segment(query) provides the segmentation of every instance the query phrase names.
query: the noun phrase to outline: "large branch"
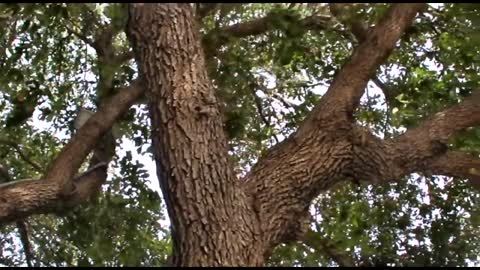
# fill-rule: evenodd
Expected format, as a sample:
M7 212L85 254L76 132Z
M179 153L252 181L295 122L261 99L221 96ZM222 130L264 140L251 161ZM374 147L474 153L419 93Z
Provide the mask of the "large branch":
M331 3L329 5L331 13L343 23L349 27L351 32L355 37L358 42L363 42L366 38L369 31L369 27L367 23L358 19L356 20L351 20L345 19L341 14L346 11L343 8L345 4ZM391 104L393 99L397 95L396 91L381 81L377 76L371 79L380 89L384 93L386 102L387 104Z
M359 105L360 99L369 80L374 76L377 69L387 58L400 37L411 24L416 14L425 7L425 4L394 4L388 11L376 27L372 30L361 44L355 49L351 58L341 69L326 93L319 103L310 114L305 122L300 129L298 133L303 133L306 129L318 127L319 124L327 123L336 128L340 125L345 127L348 124L353 122L353 114ZM337 119L337 121L331 121L331 119Z
M131 105L135 100L143 94L143 88L137 79L109 100L103 103L99 109L76 133L53 162L44 178L40 180L19 181L0 185L0 224L4 224L32 214L47 213L55 212L74 205L88 198L91 194L106 178L106 162L97 162L108 158L102 148L97 148L91 161L91 169L79 176L73 177L83 162L86 156L97 146L99 141L110 129L113 124Z
M56 183L68 193L71 188L70 181L75 173L80 167L83 161L88 154L95 146L97 142L112 126L118 117L122 115L134 102L138 98L142 95L143 89L140 82L137 79L124 89L120 90L118 94L107 100L91 118L78 131L64 148L55 160L49 169L45 178Z
M480 189L480 159L472 155L466 153L454 151L449 151L444 154L434 159L428 163L425 172L428 172L429 174L442 175L461 178L468 179L470 184Z
M245 188L256 201L263 231L268 241L274 244L291 240L303 234L299 229L304 222L308 220L308 208L312 200L321 192L344 180L359 179L364 180L388 178L391 174L389 167L389 160L384 157L385 148L381 140L361 129L350 126L338 126L338 120L348 120L357 104L370 77L388 54L403 31L411 22L415 14L423 5L416 4L410 5L399 4L392 7L375 29L369 35L363 44L356 49L349 63L345 65L336 78L329 91L299 130L287 139L273 147L254 167L245 179ZM319 127L317 120L322 120L323 127ZM325 127L331 124L332 130L325 129Z
M399 174L404 174L412 172L418 169L425 162L429 159L445 152L447 148L446 144L450 138L458 132L472 126L480 125L480 91L477 90L470 96L460 103L435 114L423 122L416 128L410 130L393 140L392 154L395 158L395 162L400 168Z

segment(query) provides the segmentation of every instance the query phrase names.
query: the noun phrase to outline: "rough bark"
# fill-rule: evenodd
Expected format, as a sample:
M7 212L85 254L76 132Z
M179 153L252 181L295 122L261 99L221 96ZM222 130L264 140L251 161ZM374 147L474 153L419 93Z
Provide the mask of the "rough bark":
M131 4L129 10L129 23L128 32L134 48L140 73L146 84L153 130L152 135L157 167L157 173L170 217L174 251L173 264L179 266L224 266L261 265L263 261L263 248L256 216L249 200L239 187L228 159L227 143L213 88L206 71L204 55L201 47L199 33L192 8L189 4Z
M382 62L386 60L399 38L412 22L417 12L424 8L425 4L397 4L392 6L377 26L366 34L350 59L339 72L325 95L296 133L274 147L264 156L244 179L236 179L228 159L226 138L214 91L206 70L204 53L195 15L191 4L129 4L128 36L133 46L141 80L146 89L152 126L152 137L157 167L157 174L171 220L174 252L172 263L177 266L261 266L277 244L301 239L308 232L310 221L308 210L310 203L319 193L345 181L362 180L374 182L391 181L416 171L439 173L478 181L480 159L462 153L447 151L446 141L457 132L480 123L480 102L477 94L454 106L432 116L417 127L394 139L381 141L368 130L356 125L354 115L366 85ZM0 186L0 224L36 213L54 212L62 205L74 205L92 193L106 178L105 164L99 162L109 157L99 149L91 160L92 168L80 177L73 177L87 155L110 128L115 120L143 93L143 88L138 81L106 103L75 135L48 169L44 180L22 182ZM350 259L330 250L330 255L346 265L351 265Z
M157 165L157 173L171 219L174 242L174 264L179 266L206 265L257 265L263 263L263 256L267 256L276 244L299 239L308 229L309 219L308 208L312 200L320 192L343 180L358 178L382 181L395 175L391 168L394 163L388 155L388 147L379 139L353 124L353 115L366 84L377 68L386 58L400 36L412 21L415 15L424 5L394 5L386 16L355 51L350 62L345 65L321 102L296 134L276 146L256 165L240 187L233 176L231 167L227 160L226 142L211 83L207 75L196 22L190 6L173 4L167 5L133 4L130 8L129 37L135 49L136 57L142 78L146 83L153 128L152 134ZM222 253L224 249L235 251Z
M389 11L386 16L369 35L363 43L356 48L350 61L346 63L337 76L325 95L296 133L270 150L268 154L261 159L246 178L248 189L253 191L258 201L262 227L262 232L268 236L268 241L273 245L300 237L302 233L294 230L308 218L307 210L313 198L321 192L345 180L381 181L385 179L391 179L394 175L394 164L389 156L387 145L366 130L356 126L353 121L353 113L368 81L380 64L386 58L405 28L410 24L415 14L424 5L394 5Z

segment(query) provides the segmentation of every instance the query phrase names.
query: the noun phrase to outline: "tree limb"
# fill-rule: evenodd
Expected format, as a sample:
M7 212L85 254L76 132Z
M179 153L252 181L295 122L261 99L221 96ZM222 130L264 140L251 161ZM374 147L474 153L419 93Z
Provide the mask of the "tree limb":
M96 143L111 127L117 118L126 111L143 92L143 89L138 79L110 99L106 101L92 117L77 132L54 161L49 169L45 178L56 183L62 188L66 188L66 193L71 187L70 182L74 174L78 169L87 155L94 147Z
M464 101L435 114L424 121L416 128L407 131L393 140L392 154L395 158L395 162L401 169L401 173L409 173L419 169L420 164L419 161L425 161L437 155L445 153L447 149L447 143L450 137L462 130L480 124L480 91L476 90L472 95L464 99Z
M106 168L107 164L103 163L92 165L100 160L105 159L104 148L97 149L91 161L91 168L85 173L80 176L73 178L73 176L79 168L87 155L94 148L101 137L107 134L116 119L126 112L133 102L143 94L144 89L139 80L136 80L110 99L105 101L99 109L77 132L63 149L49 168L45 177L41 180L21 181L0 185L0 224L4 224L32 214L57 212L86 199L91 193L91 189L98 188L98 184L105 180L106 174Z
M326 94L297 132L272 148L258 162L244 179L245 189L255 198L265 237L273 244L282 242L288 232L297 227L301 217L307 212L311 201L321 192L343 181L357 179L374 181L391 177L390 161L385 156L386 148L381 140L363 129L352 126L354 109L358 106L359 100L370 77L390 52L403 31L411 22L418 10L424 6L419 4L407 5L397 4L392 7L374 30L370 33L365 42L356 49L349 63L344 66Z
M16 222L16 223L19 230L20 237L25 255L25 257L28 267L33 267L32 260L33 262L33 253L32 248L28 235L28 231L26 226L26 222L24 220L20 220Z
M338 127L338 125L345 126L353 121L353 114L359 105L360 99L368 82L375 73L378 68L387 58L400 37L411 24L417 12L425 7L425 4L394 4L385 15L375 28L370 32L365 40L354 51L352 56L348 62L344 65L323 97L320 102L309 115L306 121L299 130L300 135L305 129L312 128L317 128L320 123L328 122L332 126ZM334 122L328 120L333 118L338 120Z
M198 3L197 12L197 16L199 19L203 19L205 17L210 13L217 9L219 5L222 5L219 3Z
M426 166L425 171L428 171L429 174L442 175L461 178L464 179L468 179L470 184L480 190L480 159L474 156L463 152L453 151L449 151L444 154L430 161Z
M30 243L29 236L26 224L26 220L18 220L16 223L17 227L19 231L20 237L24 252L26 261L28 267L33 267L32 263L33 259L33 252L32 247ZM0 173L2 173L4 178L8 181L12 181L12 179L9 174L7 169L3 167L2 167L0 163Z
M345 20L341 15L343 11L344 4L334 3L329 4L331 13L337 18L344 24L348 26L350 30L358 42L363 42L366 38L370 30L369 26L365 22L358 20ZM381 81L380 81L378 77L375 77L371 79L382 91L384 93L387 104L391 104L392 100L396 95L396 92Z
M271 22L279 14L270 13L264 17L245 22L239 23L220 29L213 30L213 32L204 36L202 42L207 58L215 54L216 50L229 42L229 38L239 38L259 35L276 28ZM327 23L330 18L325 16L313 15L315 16L310 16L298 22L301 26L311 30L314 29L323 30L327 27Z

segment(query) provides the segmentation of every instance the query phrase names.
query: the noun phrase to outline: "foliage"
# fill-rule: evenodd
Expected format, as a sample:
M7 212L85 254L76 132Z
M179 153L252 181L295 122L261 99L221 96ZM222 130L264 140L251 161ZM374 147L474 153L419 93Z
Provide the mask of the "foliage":
M207 41L227 40L206 62L225 118L225 128L231 148L230 153L240 175L244 174L267 149L293 132L324 92L357 43L346 26L334 18L327 21L325 28L309 29L298 27L302 19L312 15L331 16L324 6L272 4L257 4L234 5L230 10L221 9L205 17L201 31ZM131 60L117 66L105 65L93 47L81 38L92 39L111 24L123 25L122 6L118 4L0 4L0 139L15 141L30 160L44 169L72 135L75 112L81 105L93 110L107 87L101 82L111 80L114 87L127 85L135 75L135 65ZM321 195L310 208L314 216L312 241L279 246L269 260L271 266L326 266L342 264L328 253L322 239L327 239L336 250L360 265L392 266L462 266L479 262L479 193L462 180L430 175L413 175L407 180L380 186L350 183ZM44 215L31 217L26 220L34 255L34 265L43 266L156 266L165 265L171 249L167 228L157 222L164 218L163 202L148 182L155 181L155 168L145 168L141 160L150 159L149 122L144 106L134 106L121 120L122 137L117 142L117 154L110 169L111 175L97 198L62 216ZM378 136L391 137L416 124L430 114L459 101L479 86L480 12L477 4L431 5L402 39L398 47L376 75L393 93L388 100L374 84L370 85L357 113L359 123L370 127ZM25 265L18 229L13 224L0 229L0 265L12 266ZM12 146L0 143L0 164L6 167L13 180L40 177L42 173L29 164ZM221 28L269 15L273 19L268 23L275 29L260 35L238 38L221 35ZM373 23L384 14L386 4L358 4L345 16ZM472 128L450 142L452 148L480 154L480 128ZM114 49L119 53L128 52L129 46L122 32L114 37ZM131 153L124 148L133 143L138 151Z

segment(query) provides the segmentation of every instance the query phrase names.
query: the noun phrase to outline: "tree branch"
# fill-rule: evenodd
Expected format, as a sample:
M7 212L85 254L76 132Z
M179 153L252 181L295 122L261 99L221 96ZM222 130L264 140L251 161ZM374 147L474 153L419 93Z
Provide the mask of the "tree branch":
M16 222L19 230L20 237L23 247L25 255L26 260L28 267L33 267L32 263L33 259L33 256L32 247L29 240L28 233L28 232L25 221L21 220L20 220Z
M480 190L480 159L472 155L466 153L455 151L449 151L444 154L432 160L426 165L425 172L428 172L429 174L442 175L461 178L464 179L468 179L470 184Z
M383 93L385 97L385 100L387 104L391 104L393 100L397 95L398 90L397 89L393 89L389 86L384 83L377 77L376 77L371 80L375 83L375 84Z
M61 187L66 189L67 194L71 189L70 180L78 169L87 155L94 147L97 142L111 127L117 118L126 111L143 92L143 89L138 79L110 99L106 101L92 117L77 132L54 161L49 170L45 178L56 183Z
M262 102L261 98L259 97L258 96L255 91L255 87L251 87L251 90L257 110L262 121L263 121L267 128L271 128L272 126L269 120L266 116L263 109ZM279 141L276 135L274 133L273 138L275 139L276 143L279 143Z
M66 27L67 31L74 35L78 38L83 41L87 44L93 47L93 41L92 41L85 35L73 29L70 25L66 24L65 25L65 29Z
M8 172L8 170L6 166L2 164L0 164L0 184L7 182L11 182L12 180Z
M387 58L400 37L411 24L417 12L425 7L425 4L393 4L392 6L378 24L368 35L365 40L354 51L352 56L348 62L344 65L323 97L320 102L309 115L306 121L299 130L299 134L305 133L305 129L314 128L318 128L319 124L327 123L331 126L339 127L338 125L345 126L353 122L353 114L359 105L360 99L368 82L375 73L378 68ZM338 121L329 121L333 118Z
M329 90L296 133L274 147L264 156L258 162L244 179L244 189L255 199L261 221L262 230L268 242L273 244L282 242L293 228L298 228L301 217L305 215L312 200L321 192L343 181L356 179L376 181L391 177L390 161L385 154L386 148L381 140L362 128L352 126L354 109L358 106L359 100L370 77L386 57L403 31L411 22L417 11L425 5L416 4L410 5L395 4L387 13L375 29L370 33L365 42L355 50L351 59L341 70Z
M409 173L415 171L422 165L420 161L424 161L446 152L448 139L458 132L467 128L480 124L480 91L477 90L470 96L466 98L460 103L435 114L431 117L424 121L416 128L410 130L394 139L393 141L392 154L395 158L394 161L401 169L399 173Z
M203 47L208 58L215 54L216 50L229 42L231 38L239 38L259 35L276 28L274 24L271 23L278 14L270 13L264 17L245 22L239 23L220 29L213 30L213 31L205 36L202 41ZM330 18L323 16L316 15L314 16L310 16L300 21L299 24L303 27L311 30L314 29L323 30L328 26L326 25Z
M329 4L331 13L337 18L344 24L348 26L350 30L357 40L359 42L363 42L366 38L368 34L370 29L368 25L364 22L359 20L347 20L342 17L342 12L344 12L344 4L334 3ZM379 77L375 77L371 79L382 91L384 93L387 104L391 104L392 100L396 95L396 91L395 91L389 87L384 83L377 78Z
M133 51L130 51L123 53L115 55L115 56L112 62L116 65L118 66L125 62L126 62L134 58L134 53Z
M18 220L16 223L17 227L19 231L20 237L24 252L26 261L28 267L33 267L32 263L33 259L33 252L32 247L30 243L29 236L25 220ZM0 173L2 173L4 178L8 181L11 181L12 179L6 169L0 165Z
M360 20L353 20L350 18L345 18L343 15L346 5L350 5L352 4L336 3L332 3L330 4L329 5L330 11L339 21L347 26L350 30L357 40L359 42L363 42L367 37L369 30L369 29L368 25L364 22Z
M108 159L108 153L105 153L104 144L98 145L98 140L108 132L113 124L131 105L135 100L143 94L144 89L139 80L135 80L130 86L122 90L110 99L105 101L99 109L77 132L52 163L45 177L41 180L19 181L0 185L0 225L34 214L57 212L85 200L91 195L91 191L99 186L106 177L106 163L97 161ZM91 168L80 176L73 178L85 158L94 147L97 147L91 162Z

